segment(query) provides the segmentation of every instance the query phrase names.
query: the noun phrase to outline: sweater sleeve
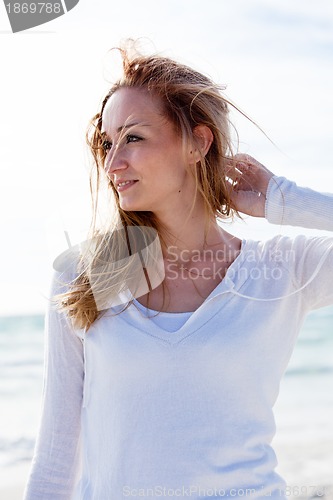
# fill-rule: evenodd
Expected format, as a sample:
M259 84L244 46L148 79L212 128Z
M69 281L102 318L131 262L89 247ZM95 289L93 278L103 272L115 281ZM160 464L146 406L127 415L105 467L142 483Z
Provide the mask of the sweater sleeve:
M284 225L298 226L306 228L333 231L333 194L327 193L321 193L305 187L300 187L294 182L290 181L283 177L273 176L268 186L265 213L267 219L270 223ZM333 237L328 236L310 237L300 235L295 238L292 248L292 255L289 255L289 262L293 262L294 277L298 287L302 289L308 310L333 304Z
M23 500L64 500L68 500L71 496L80 467L80 425L84 375L83 342L78 333L72 329L70 322L64 313L60 313L50 304L46 314L45 323L46 345L45 350L44 383L41 420L30 473ZM55 272L51 287L51 296L65 291L60 284L65 282L63 274Z
M270 180L267 191L267 198L265 210L265 217L270 223L275 224L297 226L313 229L329 230L333 231L333 194L325 193L320 193L305 187L298 187L295 182L290 181L283 177L274 176Z

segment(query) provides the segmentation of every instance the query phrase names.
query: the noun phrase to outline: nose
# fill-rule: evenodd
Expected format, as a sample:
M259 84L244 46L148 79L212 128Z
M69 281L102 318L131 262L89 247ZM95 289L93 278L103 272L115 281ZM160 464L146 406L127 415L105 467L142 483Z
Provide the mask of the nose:
M124 170L128 167L128 163L122 151L122 148L118 148L116 146L114 149L112 148L107 156L105 160L104 167L105 170L107 174L112 179L112 175L116 173L118 170Z

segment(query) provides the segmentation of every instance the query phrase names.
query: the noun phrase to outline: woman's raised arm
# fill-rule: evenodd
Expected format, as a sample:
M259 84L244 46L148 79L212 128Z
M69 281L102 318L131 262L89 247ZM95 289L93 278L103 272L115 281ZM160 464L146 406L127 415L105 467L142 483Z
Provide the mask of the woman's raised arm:
M231 177L236 183L232 193L233 203L239 211L247 214L266 218L271 224L296 226L306 228L333 231L333 194L318 192L306 187L300 187L296 183L285 178L276 176L249 155L236 155L236 169ZM296 286L303 294L308 310L333 304L333 236L318 236L308 237L301 234L293 239L291 246L291 253L288 257L288 266Z

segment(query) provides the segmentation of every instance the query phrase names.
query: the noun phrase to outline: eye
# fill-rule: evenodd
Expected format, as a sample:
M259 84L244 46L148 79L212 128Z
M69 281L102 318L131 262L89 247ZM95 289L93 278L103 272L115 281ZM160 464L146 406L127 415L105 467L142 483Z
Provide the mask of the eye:
M137 142L142 140L142 138L138 136L130 134L126 135L126 141L127 145L129 143Z
M104 140L102 144L102 149L106 152L111 149L112 145L112 143L110 141L106 140Z

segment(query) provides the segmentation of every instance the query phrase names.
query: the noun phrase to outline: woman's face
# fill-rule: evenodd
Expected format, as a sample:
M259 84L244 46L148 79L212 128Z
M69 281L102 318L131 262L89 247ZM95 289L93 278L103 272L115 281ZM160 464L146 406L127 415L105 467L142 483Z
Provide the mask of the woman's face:
M162 107L158 98L152 96L145 90L134 88L121 88L110 97L104 109L102 117L102 131L104 135L104 147L107 153L104 165L107 174L117 190L119 197L120 207L126 211L151 211L158 215L162 215L165 210L182 210L192 203L194 194L194 181L192 176L188 173L186 168L190 163L191 155L184 150L181 137L176 131L173 125L163 114Z

